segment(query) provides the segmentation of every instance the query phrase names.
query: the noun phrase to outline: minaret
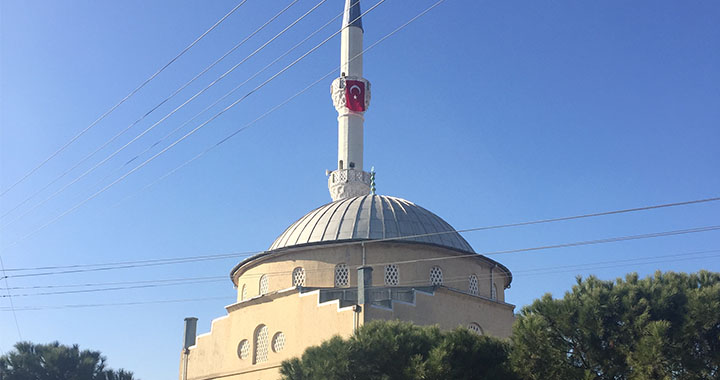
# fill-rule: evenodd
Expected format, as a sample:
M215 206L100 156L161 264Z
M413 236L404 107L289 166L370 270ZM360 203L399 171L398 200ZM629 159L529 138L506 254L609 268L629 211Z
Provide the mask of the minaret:
M370 98L370 84L363 76L363 62L362 58L363 42L363 32L359 0L346 0L341 37L341 69L340 77L334 80L331 88L332 98L338 114L338 164L337 169L329 173L328 185L331 196L334 201L346 198L370 194L370 173L363 171L363 134L364 112L368 109Z

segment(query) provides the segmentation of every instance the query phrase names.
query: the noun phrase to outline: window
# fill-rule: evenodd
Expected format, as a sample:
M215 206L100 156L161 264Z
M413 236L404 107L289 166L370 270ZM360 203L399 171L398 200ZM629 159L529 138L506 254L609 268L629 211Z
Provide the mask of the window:
M259 282L259 295L263 295L268 293L269 285L269 280L267 276L268 275L262 275Z
M267 326L261 324L256 328L254 336L254 349L253 364L255 364L267 361L268 357L268 330Z
M478 295L478 279L476 275L472 274L469 278L469 287L468 289L470 294L474 295Z
M384 276L385 285L391 285L389 286L398 285L399 283L399 273L398 266L394 264L390 264L385 266L385 278Z
M247 299L247 287L244 283L241 289L241 301L243 301Z
M244 339L239 343L237 351L238 356L241 360L245 360L249 357L250 349L250 345L248 340Z
M468 325L468 329L472 332L479 335L483 335L484 334L482 329L478 324L473 322Z
M496 300L497 298L497 289L495 284L493 283L491 287L491 298L492 300Z
M273 336L272 343L272 348L273 352L277 352L281 351L284 347L285 341L285 336L283 332L278 332Z
M304 286L305 284L305 277L306 279L304 268L300 267L298 267L293 270L292 275L292 285L295 286Z
M443 283L443 275L442 270L439 266L435 266L431 268L430 273L430 284L433 285L442 285Z
M335 287L344 287L348 286L349 280L349 269L347 264L343 263L336 265L335 270Z
M343 160L339 160L339 164L338 166L340 170L343 170L344 169Z

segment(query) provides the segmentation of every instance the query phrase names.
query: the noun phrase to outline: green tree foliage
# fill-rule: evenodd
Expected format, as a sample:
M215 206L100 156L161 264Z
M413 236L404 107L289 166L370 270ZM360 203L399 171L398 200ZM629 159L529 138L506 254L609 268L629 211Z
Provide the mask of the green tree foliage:
M459 328L450 332L442 332L436 327L421 327L405 322L390 322L374 321L363 326L354 335L347 339L343 339L337 336L317 346L308 348L301 357L282 362L281 374L285 380L376 379L410 380L421 379L504 379L511 380L515 378L509 368L509 347L507 343L496 339L477 335L464 328Z
M80 350L78 345L69 346L61 345L57 342L49 344L35 344L28 342L18 342L14 350L0 357L0 380L135 380L132 373L121 369L117 371L106 368L105 364L106 358L96 351Z
M524 308L514 326L511 359L518 373L528 379L603 379L630 380L651 379L672 380L720 378L720 274L703 271L695 274L659 273L641 280L634 273L616 281L602 281L592 276L584 280L578 277L577 284L561 299L554 299L548 294Z

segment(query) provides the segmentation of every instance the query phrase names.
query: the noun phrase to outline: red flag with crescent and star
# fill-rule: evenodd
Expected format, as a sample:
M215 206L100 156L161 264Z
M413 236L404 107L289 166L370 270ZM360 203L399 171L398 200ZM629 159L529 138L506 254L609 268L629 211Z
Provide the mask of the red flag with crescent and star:
M352 111L359 112L365 111L365 84L363 81L353 80L346 80L345 87L346 107Z

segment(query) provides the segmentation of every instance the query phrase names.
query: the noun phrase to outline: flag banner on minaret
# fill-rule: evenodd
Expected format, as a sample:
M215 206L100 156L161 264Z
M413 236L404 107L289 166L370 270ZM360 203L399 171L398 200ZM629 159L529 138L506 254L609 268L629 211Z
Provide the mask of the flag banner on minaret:
M365 111L365 84L363 81L351 80L346 80L345 87L346 107L352 111L359 112Z

